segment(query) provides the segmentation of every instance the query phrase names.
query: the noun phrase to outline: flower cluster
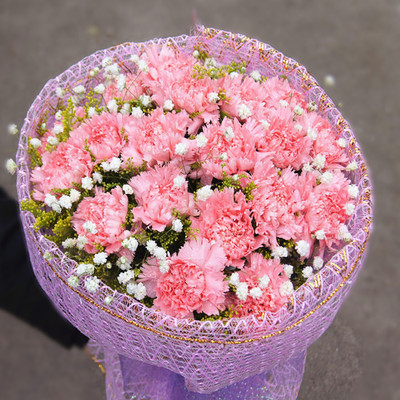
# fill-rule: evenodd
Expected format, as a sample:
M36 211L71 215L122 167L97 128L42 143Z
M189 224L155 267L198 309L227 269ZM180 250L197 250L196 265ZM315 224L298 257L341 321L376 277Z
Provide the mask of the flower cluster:
M47 113L30 138L28 148L32 163L32 199L21 206L35 215L37 228L53 232L45 236L57 243L69 257L77 261L77 268L70 272L69 284L75 287L81 285L89 292L97 292L102 281L148 305L178 318L223 318L277 311L286 304L293 291L323 265L324 252L352 239L346 225L354 211L359 189L350 182L348 172L358 167L348 159L346 139L338 137L327 120L318 111L315 103L307 101L306 96L293 88L285 77L264 77L257 70L249 71L244 63L219 64L199 47L190 56L168 46L151 45L128 60L105 58L100 66L90 71L86 80L78 85L57 88L58 105ZM109 305L113 297L107 296L104 300Z

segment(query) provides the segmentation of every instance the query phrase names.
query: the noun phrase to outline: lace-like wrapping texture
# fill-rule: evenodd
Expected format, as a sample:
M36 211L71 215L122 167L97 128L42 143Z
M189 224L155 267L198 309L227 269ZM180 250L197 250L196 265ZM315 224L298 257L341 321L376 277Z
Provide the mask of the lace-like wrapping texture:
M210 393L243 379L271 370L281 363L305 351L329 326L356 278L362 265L366 246L372 226L372 202L371 185L364 159L351 129L324 91L302 66L268 45L241 35L198 26L193 34L141 43L127 43L98 52L84 59L47 83L30 108L23 127L17 155L18 171L17 181L19 201L30 198L30 175L27 139L33 132L45 110L57 104L56 87L74 86L87 80L90 69L100 65L104 57L111 57L123 64L133 54L141 54L146 46L153 43L167 44L188 54L199 44L220 63L246 60L249 71L256 69L266 76L285 75L296 89L305 93L309 101L315 101L321 113L327 117L338 135L347 139L349 157L360 167L349 176L358 186L360 195L348 228L354 239L327 258L325 266L294 293L287 307L274 314L266 312L261 320L253 317L235 318L228 321L200 321L180 320L148 308L130 297L112 290L103 284L95 295L87 292L83 285L75 289L68 286L67 280L77 264L64 255L55 244L33 229L34 217L28 212L22 212L22 219L33 268L42 287L68 320L86 335L104 347L126 357L170 370L183 376L188 389L199 393ZM112 305L104 305L104 297L114 295ZM49 252L54 256L49 262L43 258L44 252Z

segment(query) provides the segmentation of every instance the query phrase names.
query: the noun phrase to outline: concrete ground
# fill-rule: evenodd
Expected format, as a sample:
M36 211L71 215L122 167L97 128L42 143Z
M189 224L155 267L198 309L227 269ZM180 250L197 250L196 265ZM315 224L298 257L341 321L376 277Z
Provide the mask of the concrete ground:
M352 124L370 167L375 189L375 229L369 245L368 259L351 293L331 327L309 350L304 378L299 400L348 400L400 400L400 337L399 333L400 277L399 259L400 179L400 99L400 0L277 0L261 1L217 0L155 1L121 0L117 1L89 0L0 0L0 86L1 90L0 125L0 163L14 156L18 141L7 133L7 126L11 121L21 126L28 108L46 81L94 51L127 41L142 41L157 37L173 36L189 32L194 9L199 21L208 26L244 33L268 43L306 66L319 82L323 83L325 75L333 75L337 84L325 88L336 103L342 103L343 116ZM0 398L6 400L95 400L105 399L104 378L101 372L82 349L66 350L50 340L45 335L0 309ZM15 179L3 171L0 175L0 185L15 197Z

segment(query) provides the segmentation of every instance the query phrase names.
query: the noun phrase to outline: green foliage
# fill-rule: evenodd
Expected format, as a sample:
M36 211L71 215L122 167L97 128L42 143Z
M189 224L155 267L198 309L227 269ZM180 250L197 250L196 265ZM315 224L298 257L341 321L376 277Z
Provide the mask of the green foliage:
M68 214L62 217L60 216L57 221L54 225L53 229L53 235L49 235L48 239L53 241L54 242L60 246L62 242L68 238L72 237L76 234L71 226L71 216L72 215Z
M32 199L28 199L30 200L22 200L21 203L21 210L23 211L27 211L31 212L34 216L36 218L42 215L43 211L44 203L39 201L36 201Z
M237 176L233 176L227 175L226 171L222 171L223 179L221 180L214 179L213 182L218 190L221 191L227 188L233 188L235 192L241 191L245 196L247 201L253 200L253 196L252 191L258 187L253 181L249 181L245 186L241 181L241 179L245 179L249 177L246 173L238 174Z
M229 65L215 66L208 66L205 64L195 64L193 74L193 78L198 79L203 79L207 76L213 79L217 79L222 78L228 75L233 72L236 72L243 75L246 71L246 62L237 63L232 61Z
M194 319L196 320L209 321L215 321L220 319L225 320L227 320L236 316L237 316L237 312L232 308L228 307L225 310L221 311L217 314L213 315L208 315L204 313L199 313L195 311L194 312Z

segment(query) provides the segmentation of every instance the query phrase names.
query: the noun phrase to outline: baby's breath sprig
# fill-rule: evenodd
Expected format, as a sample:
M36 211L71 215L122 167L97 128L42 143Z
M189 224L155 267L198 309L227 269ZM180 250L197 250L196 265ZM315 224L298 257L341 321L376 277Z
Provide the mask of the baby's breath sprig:
M245 173L234 175L228 175L225 171L221 171L223 176L222 180L218 180L214 179L213 182L218 190L221 191L226 188L233 188L236 192L241 191L245 195L247 202L253 199L252 191L258 187L253 181L249 181L248 183L244 185L241 183L241 179L249 178L247 177L249 176Z
M218 66L213 63L207 63L207 61L211 59L208 58L204 60L204 64L195 64L193 68L193 78L198 79L203 79L207 76L213 79L219 79L224 77L232 73L243 74L246 72L246 62L237 63L232 61L230 64L226 65Z
M67 211L65 216L58 217L57 221L52 229L53 234L49 235L45 235L47 239L52 241L59 245L61 245L63 241L70 237L74 235L74 231L71 225L71 215Z
M32 144L32 140L30 140L28 144L28 153L30 157L31 165L32 169L33 168L42 166L42 159L41 155L37 149L36 145Z

